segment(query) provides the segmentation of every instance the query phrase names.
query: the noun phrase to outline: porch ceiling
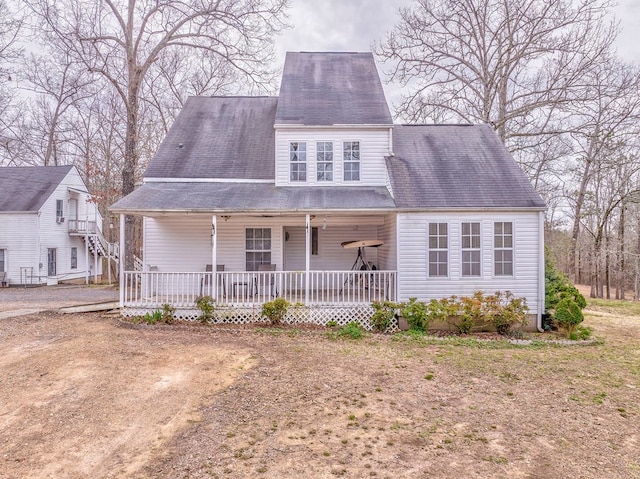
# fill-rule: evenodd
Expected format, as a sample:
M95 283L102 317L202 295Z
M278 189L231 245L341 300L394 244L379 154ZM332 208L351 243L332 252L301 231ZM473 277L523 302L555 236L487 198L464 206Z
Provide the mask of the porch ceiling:
M255 183L228 183L154 182L144 184L132 193L112 205L111 212L118 213L183 212L220 213L224 212L241 213L252 212L275 213L307 211L311 212L328 210L339 211L360 210L382 211L395 209L395 203L386 187L367 187L363 186L343 187L277 187L273 184Z

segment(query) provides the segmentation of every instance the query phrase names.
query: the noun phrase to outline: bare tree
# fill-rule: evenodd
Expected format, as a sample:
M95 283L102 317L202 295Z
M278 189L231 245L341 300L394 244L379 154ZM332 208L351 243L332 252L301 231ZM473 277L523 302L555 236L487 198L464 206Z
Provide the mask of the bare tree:
M400 9L400 20L396 27L376 49L378 55L395 66L390 75L390 80L397 80L410 89L396 111L411 121L423 122L444 117L460 121L487 123L493 125L501 139L508 143L562 130L557 117L558 109L568 102L582 97L583 76L609 51L618 31L617 26L606 21L611 3L607 0L583 0L579 2L568 0L416 0L412 7Z
M628 162L632 156L623 151L637 138L639 132L638 121L640 117L640 73L637 68L626 65L612 59L585 77L584 95L594 100L576 102L571 109L573 148L576 159L574 168L577 190L575 195L570 195L573 200L573 222L569 263L570 273L575 282L578 267L576 253L583 214L583 208L587 194L599 185L603 179L602 170L614 174L619 162ZM613 159L621 159L614 163L616 168L607 167ZM596 173L600 180L593 186L592 181Z
M17 117L14 101L14 94L12 84L15 77L14 66L15 60L20 57L21 51L17 46L18 35L22 26L22 21L15 12L10 10L6 0L0 0L0 164L13 162L15 151L13 151L14 135L12 130Z
M173 0L168 2L153 0L105 0L98 2L83 0L61 0L55 3L45 0L25 0L31 9L57 38L60 48L67 50L86 66L89 71L104 78L118 95L126 110L126 127L122 181L122 194L126 195L134 190L140 155L139 145L141 101L145 81L154 69L172 49L179 48L192 57L203 52L219 58L250 81L254 88L267 88L274 75L264 67L271 61L273 35L284 27L283 18L289 0ZM133 221L130 217L127 226L127 235L133 234ZM131 256L127 253L127 264L131 267Z
M23 125L23 135L29 135L23 140L24 146L30 150L34 158L40 158L39 163L46 166L51 165L65 164L71 162L71 158L65 158L61 149L61 145L69 140L75 133L72 129L64 129L65 117L74 104L86 97L95 93L88 88L92 80L86 71L66 53L60 53L55 50L44 55L32 55L27 59L23 68L23 77L28 83L27 89L35 93L30 103L30 125ZM72 109L71 114L76 112Z

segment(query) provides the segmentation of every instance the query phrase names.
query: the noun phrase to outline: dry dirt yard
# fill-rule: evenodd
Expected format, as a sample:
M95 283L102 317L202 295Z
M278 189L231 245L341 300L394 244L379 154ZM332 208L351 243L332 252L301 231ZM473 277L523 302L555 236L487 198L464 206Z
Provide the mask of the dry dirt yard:
M280 330L225 331L196 327L124 327L117 319L102 314L66 315L43 313L0 320L0 478L391 478L414 477L447 478L640 478L640 316L622 315L605 307L591 310L586 321L602 344L565 347L541 346L516 347L500 343L471 341L427 342L373 334L361 341L328 339L325 334Z

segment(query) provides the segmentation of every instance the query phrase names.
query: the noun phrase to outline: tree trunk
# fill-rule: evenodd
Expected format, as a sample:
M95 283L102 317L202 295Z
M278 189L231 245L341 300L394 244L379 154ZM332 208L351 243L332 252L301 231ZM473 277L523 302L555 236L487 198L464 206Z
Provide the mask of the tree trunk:
M136 82L132 81L129 88L127 111L127 119L125 145L125 153L122 174L122 196L124 197L134 191L135 187L135 173L137 168L138 160L137 142L138 140L138 90ZM128 244L131 245L137 244L136 237L135 218L131 215L127 215L125 222L125 237ZM133 270L134 264L133 255L139 252L132 247L126 248L125 261L125 268L129 271Z
M574 221L572 231L569 258L569 274L571 279L574 283L577 282L578 276L579 266L577 262L577 251L580 228L580 222L582 211L582 209L590 176L591 161L589 158L586 162L582 177L578 195L574 209Z

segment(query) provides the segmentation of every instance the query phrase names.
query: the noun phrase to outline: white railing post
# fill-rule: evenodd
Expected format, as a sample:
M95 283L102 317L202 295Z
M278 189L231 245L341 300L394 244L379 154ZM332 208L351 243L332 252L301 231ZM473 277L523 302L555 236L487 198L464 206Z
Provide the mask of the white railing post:
M125 215L121 213L120 218L120 228L119 235L120 239L119 272L119 283L120 308L122 309L124 306L125 297L124 294L127 282L125 278L125 256L122 252L126 252L125 235Z

